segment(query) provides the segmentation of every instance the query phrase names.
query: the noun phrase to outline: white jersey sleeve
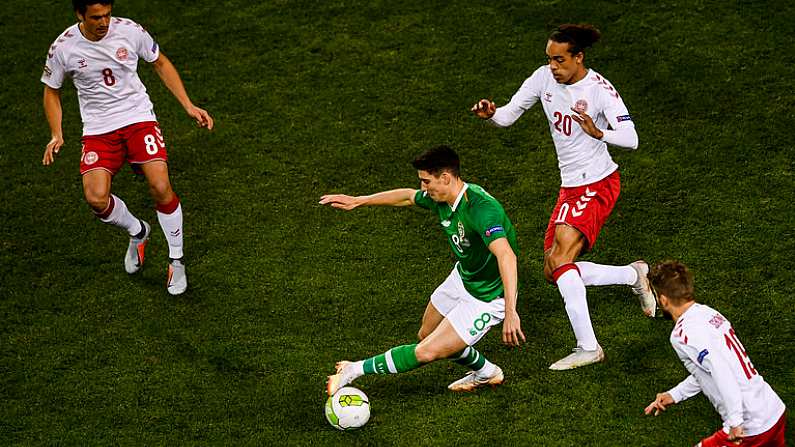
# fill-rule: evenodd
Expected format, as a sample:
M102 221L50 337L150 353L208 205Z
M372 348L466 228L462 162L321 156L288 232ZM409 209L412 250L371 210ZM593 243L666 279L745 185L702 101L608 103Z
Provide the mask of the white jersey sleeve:
M724 423L724 430L741 425L747 435L751 436L763 433L774 425L785 410L784 403L754 367L746 351L728 320L715 310L707 306L695 303L680 317L671 335L670 341L681 361L720 415ZM684 399L695 393L696 384L689 378L669 391L675 400Z
M540 67L528 78L523 83L519 90L514 94L509 103L496 109L495 114L490 118L490 122L499 127L508 127L521 117L524 112L532 107L540 98L544 83L543 76L543 71L547 71L546 67Z
M695 376L691 374L676 386L668 391L675 403L677 403L690 398L700 393L701 392L701 388Z
M600 107L609 127L608 129L601 129L604 134L601 140L609 144L630 149L637 149L638 145L638 138L632 118L627 108L619 94L611 84L599 74L595 74L598 83L602 84L604 88L596 91L600 91Z
M142 32L135 35L137 41L135 50L139 57L147 62L151 63L156 61L159 58L160 52L159 46L145 29L141 27ZM136 24L137 26L141 26Z
M715 389L719 395L715 396L710 396L713 403L721 406L723 410L721 413L726 424L731 427L742 425L743 421L743 405L741 389L728 361L724 356L725 349L715 345L709 337L703 337L695 331L691 331L687 344L679 343L676 347L677 351L687 356L695 366L708 374Z
M76 37L72 34L73 30L68 29L55 40L48 50L47 58L45 61L41 82L54 89L61 89L67 72L63 51L59 51L59 46L71 38Z

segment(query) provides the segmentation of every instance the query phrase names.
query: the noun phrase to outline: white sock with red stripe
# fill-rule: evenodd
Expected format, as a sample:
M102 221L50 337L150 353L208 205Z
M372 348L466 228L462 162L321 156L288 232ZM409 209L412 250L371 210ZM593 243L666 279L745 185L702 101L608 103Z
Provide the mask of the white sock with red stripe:
M173 200L167 204L161 205L157 204L157 215L159 223L165 235L169 248L169 258L174 259L179 259L183 257L183 218L181 206L178 198L175 194Z
M577 345L585 350L596 350L598 345L589 315L589 311L587 303L585 285L575 264L571 263L558 267L552 274L554 279L564 300L565 308L577 341Z
M102 212L94 214L103 222L117 226L127 231L131 237L135 236L143 231L143 226L140 220L129 211L124 201L111 193L108 205Z
M583 282L587 286L622 285L634 285L637 280L637 272L630 265L622 266L618 266L604 265L581 261L582 262L575 262Z

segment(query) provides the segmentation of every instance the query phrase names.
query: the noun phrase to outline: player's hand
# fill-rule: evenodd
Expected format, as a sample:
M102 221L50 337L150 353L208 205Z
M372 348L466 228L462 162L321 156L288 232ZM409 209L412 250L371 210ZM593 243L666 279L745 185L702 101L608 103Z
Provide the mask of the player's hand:
M214 123L212 118L207 111L194 105L185 110L191 118L192 117L197 123L199 127L205 127L209 130L212 130Z
M503 326L502 339L504 344L511 346L519 346L522 342L526 341L525 337L521 329L520 319L516 311L509 312L506 312L503 322Z
M674 401L672 397L669 393L657 393L655 401L652 402L645 408L644 413L649 416L654 411L654 416L658 416L662 412L666 410L668 406L673 405Z
M735 427L731 427L728 436L728 440L732 442L736 445L740 445L742 443L742 439L745 435L744 434L743 427L740 425Z
M591 117L586 113L584 111L580 111L572 107L571 110L576 113L571 115L573 120L579 124L585 133L594 138L600 140L603 136L603 132L597 128Z
M64 143L63 137L59 135L54 135L46 146L46 147L42 162L44 166L49 165L55 161L55 155L59 154L60 149Z
M492 117L496 111L496 105L491 101L487 99L482 99L472 106L471 111L478 117L482 119L488 119Z
M360 204L356 197L340 194L332 194L328 195L324 195L320 198L319 204L324 205L329 205L336 208L347 210L351 210L355 208L360 205Z

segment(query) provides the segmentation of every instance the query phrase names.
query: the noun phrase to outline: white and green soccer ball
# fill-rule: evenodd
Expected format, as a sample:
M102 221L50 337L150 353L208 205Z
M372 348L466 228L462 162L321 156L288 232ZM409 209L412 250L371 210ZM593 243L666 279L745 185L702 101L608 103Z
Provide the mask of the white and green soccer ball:
M368 422L370 415L370 407L368 398L361 390L348 386L340 389L332 396L327 399L325 406L325 416L331 425L340 430L347 430L361 427Z

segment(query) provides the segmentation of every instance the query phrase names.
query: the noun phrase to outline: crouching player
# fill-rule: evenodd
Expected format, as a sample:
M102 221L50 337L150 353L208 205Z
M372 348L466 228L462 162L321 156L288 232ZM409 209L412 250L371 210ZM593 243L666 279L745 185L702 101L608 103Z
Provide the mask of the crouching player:
M448 146L439 146L428 150L412 161L420 179L421 189L397 189L366 196L324 195L319 203L346 210L366 205L405 206L416 205L434 212L458 262L447 278L432 294L423 316L418 343L398 346L376 356L355 362L342 361L337 364L337 373L328 377L327 390L329 396L362 375L403 373L437 360L450 359L470 369L466 376L448 386L451 391L470 391L485 385L495 386L503 382L503 371L477 351L473 346L494 326L503 321L502 339L507 345L516 346L525 339L516 309L517 293L517 247L515 230L498 201L479 186L464 182L459 175L459 156Z
M737 445L759 447L784 447L786 418L784 403L754 367L745 349L739 340L730 322L716 310L694 301L692 276L684 264L674 261L668 261L655 266L649 274L651 285L657 296L658 304L666 316L670 316L676 322L669 341L691 375L669 391L657 394L656 399L645 408L645 413L657 415L667 407L703 392L719 413L723 421L723 428L698 443L699 447L717 447Z

